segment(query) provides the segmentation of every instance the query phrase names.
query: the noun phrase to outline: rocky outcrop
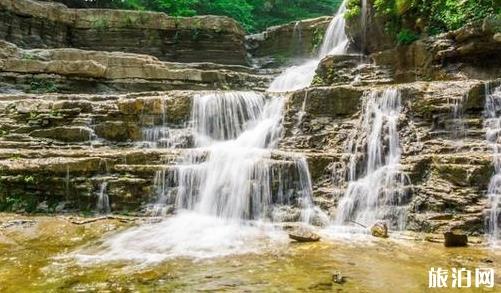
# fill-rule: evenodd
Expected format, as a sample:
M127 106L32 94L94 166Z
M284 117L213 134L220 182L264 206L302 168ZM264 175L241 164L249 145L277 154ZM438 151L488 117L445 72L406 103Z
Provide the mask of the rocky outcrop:
M246 67L202 64L196 64L184 66L178 63L163 62L152 56L117 52L91 51L67 48L63 49L35 49L29 50L21 49L10 43L0 41L0 80L14 89L26 91L91 92L108 91L135 91L177 89L232 88L265 88L270 77L260 75Z
M312 174L316 204L335 216L337 203L346 191L347 183L347 168L350 157L347 146L359 121L361 107L363 103L363 93L385 89L390 86L400 89L404 109L399 120L399 130L402 147L401 168L410 180L406 191L410 200L407 209L407 229L418 231L435 232L445 232L451 223L471 234L477 234L483 231L484 212L487 204L485 195L489 181L494 169L491 160L491 151L485 140L485 133L483 129L483 113L485 98L484 88L486 83L478 80L463 80L456 81L413 82L415 83L345 86L314 87L291 94L288 100L285 117L286 135L282 142L282 147L288 149L301 149L309 157L316 157L316 160L308 159Z
M374 64L368 63L363 55L353 54L347 55L335 55L327 56L321 60L316 71L316 75L313 82L313 85L320 86L330 86L346 84L361 85L390 83L394 82L392 73L387 66L379 66Z
M501 76L501 50L499 50L501 43L499 36L501 32L501 21L499 15L486 18L483 22L473 23L455 31L448 32L440 35L419 40L407 46L402 46L374 53L371 57L379 65L388 65L392 67L395 73L395 78L400 81L410 81L418 79L436 79L444 80L469 78L486 79L492 79Z
M302 59L314 57L322 42L323 36L332 17L319 17L321 18L310 19L293 22L285 25L270 27L266 31L246 37L247 49L256 62L261 66L277 66L285 64L294 59Z
M396 44L396 42L392 36L388 34L385 25L387 21L384 17L377 13L374 8L374 0L365 0L366 7L361 7L361 3L358 3L360 14L347 19L346 24L346 28L345 30L348 37L351 41L351 45L356 52L360 52L364 54L369 54L393 48Z
M60 3L42 2L31 0L0 0L0 38L16 44L23 48L76 48L88 50L109 51L117 51L152 55L163 61L188 62L211 62L223 64L247 64L244 40L244 32L240 25L231 18L219 16L171 17L163 13L135 11L96 9L70 9Z

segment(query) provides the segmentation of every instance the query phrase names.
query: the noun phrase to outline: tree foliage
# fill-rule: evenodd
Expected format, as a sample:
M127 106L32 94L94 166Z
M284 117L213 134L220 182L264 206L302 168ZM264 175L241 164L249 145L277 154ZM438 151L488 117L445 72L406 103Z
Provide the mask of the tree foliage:
M501 13L501 0L369 0L372 4L377 14L385 19L386 31L394 35L399 43L404 44L410 43L419 37L419 35L432 35L460 28L467 23L480 20L491 14ZM347 18L355 18L359 16L361 11L361 0L349 0Z

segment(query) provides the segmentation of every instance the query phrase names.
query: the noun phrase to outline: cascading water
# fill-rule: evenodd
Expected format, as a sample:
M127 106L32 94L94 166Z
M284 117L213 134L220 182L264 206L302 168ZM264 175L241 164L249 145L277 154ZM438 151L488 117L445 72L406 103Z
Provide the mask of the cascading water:
M270 223L274 221L300 221L311 223L316 216L322 223L327 221L312 202L312 185L305 157L286 153L275 156L272 150L277 144L282 132L284 98L280 96L269 97L255 92L215 92L194 97L192 114L194 149L184 150L184 154L175 166L170 166L158 172L154 178L158 200L157 211L165 212L167 206L175 207L177 214L159 223L146 225L134 228L109 238L103 243L101 253L76 255L82 261L105 260L133 260L145 262L157 262L172 257L184 256L195 257L211 257L237 253L246 253L259 250L270 241L285 240L284 234L278 232ZM289 91L306 87L311 83L316 68L322 58L329 54L342 54L346 52L348 40L344 31L344 16L346 5L345 0L328 28L317 59L312 60L301 66L290 68L272 82L268 91L273 92ZM148 141L164 138L163 132L154 131L154 135L145 132ZM155 141L151 146L159 147Z
M275 159L272 150L277 144L282 131L283 97L269 97L255 92L216 92L194 97L192 115L195 149L187 150L177 164L159 172L155 179L160 201L174 205L178 214L161 222L132 229L108 239L104 244L104 253L100 255L79 255L80 260L105 260L128 259L146 262L154 262L175 256L208 257L259 250L271 239L285 239L283 233L278 233L270 222L286 220L310 222L316 212L311 199L312 188L306 159L279 153ZM298 215L290 219L291 214Z
M169 97L164 97L160 99L160 109L161 113L160 118L160 124L156 126L153 120L153 125L146 126L141 129L142 135L142 141L137 143L140 147L153 148L177 148L183 146L186 142L187 139L186 136L187 129L183 128L176 128L170 127L167 121L166 113L167 111L166 100ZM145 123L145 120L151 120L151 117L145 116L147 117L142 117L143 123Z
M488 86L486 87L485 118L484 126L486 133L486 140L491 145L493 152L493 162L495 169L495 174L491 177L487 194L489 202L490 208L486 222L486 231L489 236L491 244L495 246L499 245L501 238L501 153L500 144L501 132L501 85L493 90Z
M335 226L342 226L353 222L367 226L374 224L377 220L388 220L395 229L403 229L405 225L405 212L406 194L405 190L406 178L399 168L401 151L397 126L401 110L400 92L395 89L388 89L382 92L373 91L365 95L362 115L359 128L354 135L347 148L350 153L350 160L348 168L348 187L339 203L335 220ZM356 170L359 165L363 166L363 170ZM363 152L362 156L358 155Z
M301 65L289 67L272 82L268 90L271 92L282 92L298 90L309 86L313 80L316 69L322 58L326 57L328 55L339 55L347 53L348 38L345 32L345 22L344 15L346 11L346 0L341 5L333 19L331 21L323 38L322 44L318 53L317 58L308 61Z
M107 214L111 212L111 208L109 202L109 198L107 192L107 182L103 181L100 185L98 196L97 207L98 212L103 214Z

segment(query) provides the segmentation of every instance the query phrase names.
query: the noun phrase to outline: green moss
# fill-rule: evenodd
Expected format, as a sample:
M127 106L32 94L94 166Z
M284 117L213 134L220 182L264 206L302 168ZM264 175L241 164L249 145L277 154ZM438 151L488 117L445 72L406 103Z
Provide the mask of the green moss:
M495 13L496 9L496 1L488 0L423 0L419 1L411 0L375 0L373 6L378 16L384 18L387 32L396 36L400 43L407 43L411 42L418 37L420 33L426 33L432 35L447 31L458 29L470 22L480 20Z
M23 52L21 56L21 59L26 60L35 60L36 58L37 57L33 54L28 52Z
M324 28L316 27L313 33L312 44L312 53L313 53L317 52L321 45L325 34L325 30Z
M30 88L31 92L38 93L48 93L57 92L58 90L57 86L51 81L49 81L41 79L33 79L30 83Z
M101 30L103 30L109 27L109 24L107 19L103 17L100 17L95 20L94 20L92 24L92 28L93 28L100 31Z
M23 211L29 213L35 212L37 207L38 203L36 196L28 194L21 195L11 195L4 197L0 198L0 211L7 212L16 212Z

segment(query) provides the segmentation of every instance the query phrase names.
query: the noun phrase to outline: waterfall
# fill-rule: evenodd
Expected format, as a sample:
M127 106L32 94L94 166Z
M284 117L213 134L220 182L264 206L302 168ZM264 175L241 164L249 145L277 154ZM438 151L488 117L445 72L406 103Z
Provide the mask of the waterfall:
M158 171L155 181L161 202L173 205L178 209L192 210L199 213L237 220L263 219L270 218L275 206L294 204L306 208L311 204L311 184L306 163L303 158L289 158L292 162L284 162L282 168L292 168L296 174L287 174L298 179L297 195L288 191L294 187L283 178L276 180L282 171L276 169L277 160L273 161L271 149L275 147L280 137L283 105L283 98L279 97L266 98L264 95L252 92L217 92L209 94L194 96L192 115L194 140L197 148L187 153L174 168L173 172Z
M493 89L486 85L485 117L484 128L486 132L486 140L491 145L493 153L493 162L495 169L495 174L491 177L487 194L490 208L486 222L486 230L493 245L496 245L501 238L501 163L501 155L499 143L501 128L501 86Z
M323 38L322 44L316 58L308 61L301 65L289 67L272 82L268 90L271 92L285 92L298 90L307 87L312 83L316 69L322 58L326 57L328 55L339 55L347 53L348 38L345 32L345 22L344 15L346 11L346 4L347 0L344 0L329 25Z
M201 258L259 251L270 241L286 241L283 233L277 233L277 229L272 225L272 221L299 221L312 222L317 211L312 202L312 185L306 159L300 156L273 151L281 137L284 101L282 96L268 96L253 92L214 92L194 96L192 110L192 125L195 148L184 151L177 163L158 172L155 177L156 190L160 201L175 207L176 215L167 218L161 222L137 227L111 237L104 242L102 254L76 255L82 261L127 259L143 262L157 262L172 257L184 256Z
M109 203L109 199L108 195L106 191L107 187L107 182L103 180L104 181L100 184L100 188L98 194L97 208L98 212L103 214L107 214L111 212L111 208Z
M160 118L160 124L156 126L155 119L147 115L142 115L141 119L143 124L147 124L149 126L143 126L141 130L142 134L142 140L137 143L138 147L153 148L178 148L187 144L188 139L186 136L187 128L171 127L167 122L167 118L166 114L167 110L166 102L167 96L160 99L160 109L161 113Z
M379 220L387 220L395 229L405 229L405 211L406 195L404 187L407 179L400 170L400 161L401 151L397 126L401 110L401 100L399 91L395 89L388 89L382 92L372 91L365 95L361 119L353 139L349 142L347 148L350 153L350 160L348 168L348 187L339 203L335 220L335 224L340 226L354 222L369 226ZM362 170L357 170L357 166L363 166Z
M327 223L326 216L314 206L312 198L313 188L306 158L299 155L273 151L281 137L284 102L284 97L280 95L271 96L255 92L225 91L211 92L193 96L191 124L194 149L184 149L176 164L164 168L156 173L154 181L158 201L153 210L157 214L164 214L168 211L176 211L176 215L157 223L132 228L109 238L102 244L100 253L82 254L76 256L82 261L133 260L143 262L159 262L167 258L183 256L201 258L259 251L272 240L276 247L277 241L287 242L287 238L270 223L278 221L301 221L307 223ZM303 88L310 84L320 60L328 54L345 54L348 41L344 31L344 13L346 9L345 1L330 24L317 58L299 66L290 68L272 82L267 92L280 92ZM163 131L143 132L145 140L152 142L150 147L159 147L158 141L166 136Z

